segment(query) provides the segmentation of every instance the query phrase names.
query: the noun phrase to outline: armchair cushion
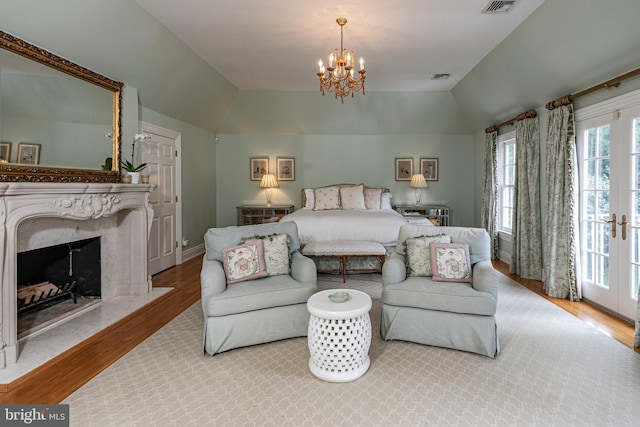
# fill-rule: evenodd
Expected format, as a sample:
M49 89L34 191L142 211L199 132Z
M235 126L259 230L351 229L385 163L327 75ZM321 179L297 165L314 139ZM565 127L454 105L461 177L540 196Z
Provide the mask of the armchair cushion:
M227 288L223 293L212 295L204 302L205 314L209 317L222 316L297 304L305 304L309 297L316 292L316 284L304 284L295 280L290 276L280 275L282 276L272 276L244 282Z
M395 306L408 307L446 312L475 315L495 315L497 307L497 301L491 294L484 292L478 292L470 283L460 282L438 282L426 277L408 277L404 282L388 284L383 287L382 297L384 304Z

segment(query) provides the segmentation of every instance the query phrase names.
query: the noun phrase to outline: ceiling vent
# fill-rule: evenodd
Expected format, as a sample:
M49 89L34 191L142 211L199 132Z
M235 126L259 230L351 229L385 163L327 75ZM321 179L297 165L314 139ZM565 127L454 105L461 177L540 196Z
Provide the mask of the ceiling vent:
M481 13L486 14L508 13L514 6L517 0L506 0L502 1L500 0L492 0L484 8Z
M447 79L452 75L449 73L437 73L432 75L431 80L442 80Z

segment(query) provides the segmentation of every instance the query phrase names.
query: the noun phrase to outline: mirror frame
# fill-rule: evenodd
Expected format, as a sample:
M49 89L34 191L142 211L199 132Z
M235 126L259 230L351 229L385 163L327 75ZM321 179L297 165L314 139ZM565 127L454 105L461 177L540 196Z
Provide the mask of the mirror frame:
M105 89L112 92L113 102L112 171L38 166L25 166L14 164L0 164L0 181L23 182L120 182L121 112L123 83L115 81L38 47L0 30L0 48L9 51Z

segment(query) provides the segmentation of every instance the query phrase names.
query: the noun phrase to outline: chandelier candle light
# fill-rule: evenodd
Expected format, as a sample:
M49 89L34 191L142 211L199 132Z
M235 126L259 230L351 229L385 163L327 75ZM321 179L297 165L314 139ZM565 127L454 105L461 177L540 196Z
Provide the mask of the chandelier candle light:
M428 188L428 184L422 174L414 174L411 179L410 187L415 188L416 205L421 205L421 196L422 188Z
M347 22L347 18L337 18L336 21L340 27L341 35L341 39L340 50L336 49L329 53L326 70L321 59L318 63L319 69L317 74L320 81L320 90L324 96L325 90L329 92L335 93L335 98L340 97L343 104L344 97L350 95L353 99L354 93L361 90L363 95L365 94L364 82L366 77L363 58L361 57L359 61L359 66L358 77L354 77L354 67L355 57L353 51L344 49L343 42L343 31L344 27Z

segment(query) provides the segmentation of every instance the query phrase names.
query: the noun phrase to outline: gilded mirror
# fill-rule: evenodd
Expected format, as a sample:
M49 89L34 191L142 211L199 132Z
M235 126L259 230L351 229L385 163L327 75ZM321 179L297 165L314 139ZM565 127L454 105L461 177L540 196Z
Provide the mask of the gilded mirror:
M114 81L6 33L0 31L0 78L0 181L57 182L120 182L120 152L122 83Z

